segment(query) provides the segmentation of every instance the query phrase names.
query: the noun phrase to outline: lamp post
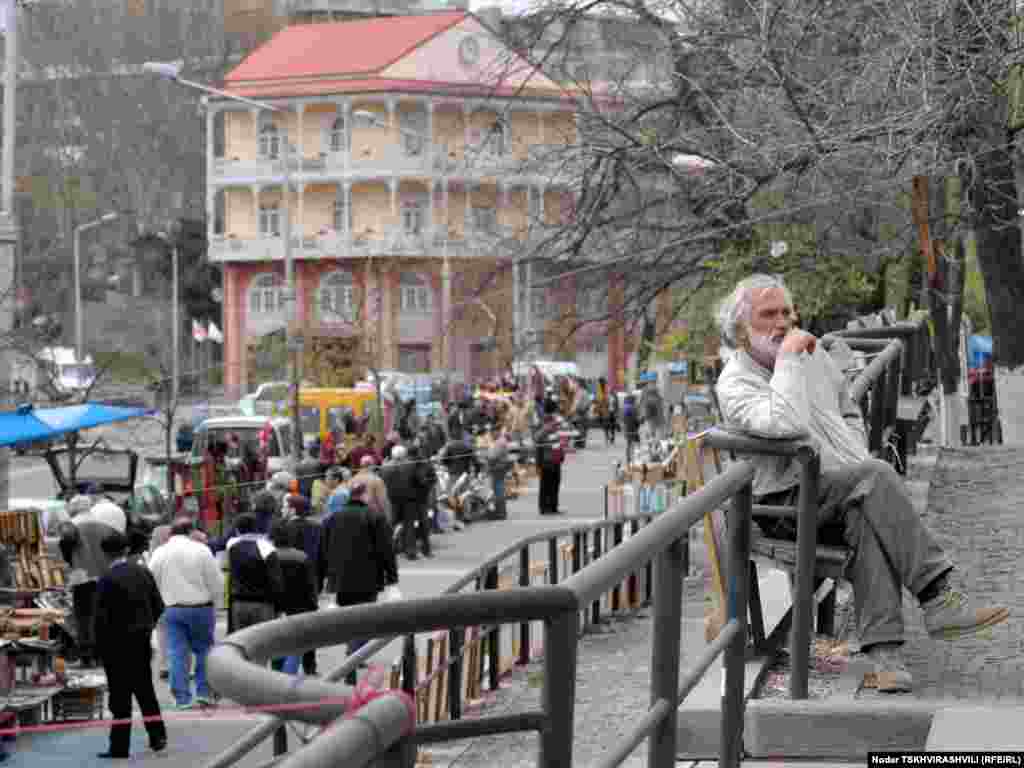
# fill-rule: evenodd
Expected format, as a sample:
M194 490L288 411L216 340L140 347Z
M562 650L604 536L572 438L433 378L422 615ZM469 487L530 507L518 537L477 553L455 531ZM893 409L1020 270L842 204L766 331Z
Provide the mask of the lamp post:
M80 256L80 241L82 233L95 228L119 218L119 214L115 212L108 212L98 219L77 226L73 232L73 261L75 292L75 345L76 361L80 362L83 358L84 347L83 336L83 315Z
M172 319L171 323L173 328L172 339L172 377L170 401L169 405L172 413L177 406L179 393L180 379L180 338L181 332L179 290L179 250L177 241L171 242L166 233L162 232L157 236L171 247L172 267Z
M296 464L301 460L303 441L299 409L299 392L300 386L298 357L302 337L294 335L293 324L297 317L297 294L296 290L290 216L290 193L292 187L290 145L287 130L284 126L282 130L283 148L283 219L282 234L284 241L285 278L287 299L290 307L285 328L287 350L289 362L289 377L292 393L292 428L293 436L292 453ZM270 112L283 113L288 110L266 102L237 95L180 77L181 64L168 62L145 62L142 71L193 89L225 99L247 104Z

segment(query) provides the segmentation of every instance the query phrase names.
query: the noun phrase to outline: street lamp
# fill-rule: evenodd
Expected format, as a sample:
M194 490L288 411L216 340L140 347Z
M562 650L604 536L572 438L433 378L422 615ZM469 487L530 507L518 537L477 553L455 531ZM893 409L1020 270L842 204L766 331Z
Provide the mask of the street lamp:
M172 243L166 233L161 232L156 236L165 243L171 246L172 262L172 325L173 329L172 338L172 376L171 393L168 411L172 413L177 406L179 393L180 364L179 351L181 328L179 313L179 251L177 242Z
M80 362L83 358L83 326L82 319L83 315L80 256L80 241L82 233L118 219L120 213L108 212L98 219L77 226L73 232L73 260L75 291L75 323L76 361Z
M292 244L289 197L292 187L290 145L286 126L282 126L283 150L283 209L284 216L283 229L286 288L290 309L285 328L287 350L289 355L290 383L293 397L292 408L292 424L293 440L292 451L296 464L301 460L303 441L299 410L299 367L297 359L301 337L293 338L293 323L297 315L297 302ZM182 65L177 62L150 62L143 63L142 70L147 73L199 91L273 112L282 113L288 110L269 103L237 95L180 77Z

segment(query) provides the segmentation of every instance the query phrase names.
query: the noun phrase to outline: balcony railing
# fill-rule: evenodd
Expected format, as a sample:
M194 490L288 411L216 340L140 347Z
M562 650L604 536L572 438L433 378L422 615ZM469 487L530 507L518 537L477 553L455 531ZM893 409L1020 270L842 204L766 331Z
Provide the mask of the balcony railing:
M549 184L568 171L564 154L559 148L546 145L530 147L525 158L516 152L497 153L490 149L470 148L468 152L456 155L445 146L426 147L418 154L410 154L400 147L374 148L357 144L350 149L337 152L324 151L292 160L292 174L317 176L362 175L410 175L476 177L500 175L525 176L543 176ZM258 158L246 160L220 157L213 160L210 176L219 180L248 179L280 180L285 170L282 158Z
M391 255L465 258L501 256L504 249L510 256L527 241L523 238L516 238L513 229L498 227L491 231L470 229L463 233L447 232L441 228L425 229L416 233L406 232L400 229L379 233L375 232L337 233L316 236L292 237L293 257L305 259L338 258L360 258ZM210 240L210 261L264 261L283 260L285 256L284 238L277 236L262 236L246 238L215 236Z

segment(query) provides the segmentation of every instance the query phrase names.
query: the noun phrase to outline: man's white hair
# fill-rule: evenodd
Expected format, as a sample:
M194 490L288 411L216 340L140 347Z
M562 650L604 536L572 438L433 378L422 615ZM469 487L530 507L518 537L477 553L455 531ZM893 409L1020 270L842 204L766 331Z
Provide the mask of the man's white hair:
M719 303L716 314L717 324L720 330L722 343L733 350L738 346L737 332L741 325L746 325L750 322L754 292L770 289L779 289L783 290L787 304L792 307L792 297L782 278L777 275L758 273L741 280L727 297Z
M401 445L397 445L392 448L391 455L391 459L395 462L399 462L405 460L407 456L407 449Z

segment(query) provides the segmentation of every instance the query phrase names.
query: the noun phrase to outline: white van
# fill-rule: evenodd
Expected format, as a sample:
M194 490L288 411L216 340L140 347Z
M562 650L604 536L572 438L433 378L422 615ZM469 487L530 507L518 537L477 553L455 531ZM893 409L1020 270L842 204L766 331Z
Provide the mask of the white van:
M194 459L200 459L205 454L207 447L217 441L222 441L231 446L233 442L230 438L235 435L238 439L238 450L231 449L228 455L229 460L241 460L248 445L257 456L260 450L260 434L269 425L271 429L267 451L267 470L269 475L279 471L294 471L294 461L291 448L292 433L290 419L278 417L250 416L239 415L210 418L200 423L195 432L191 454Z
M26 356L18 358L13 362L11 370L11 384L14 392L36 399L47 399L62 400L85 393L94 383L97 375L93 359L90 355L78 360L73 347L47 347L40 351L34 358Z

